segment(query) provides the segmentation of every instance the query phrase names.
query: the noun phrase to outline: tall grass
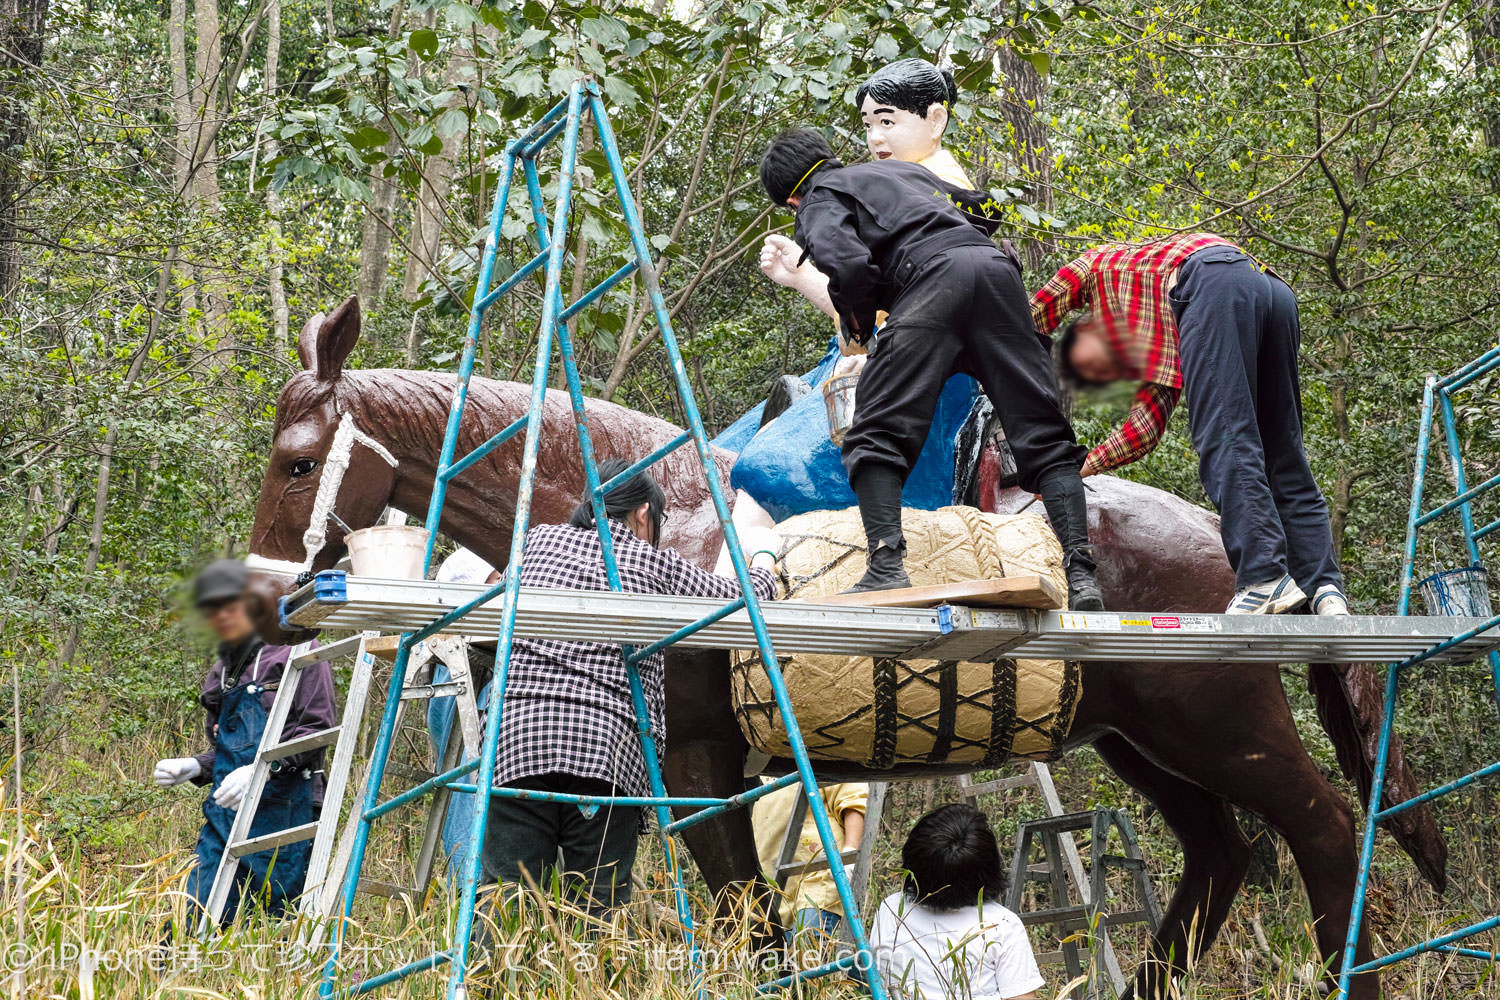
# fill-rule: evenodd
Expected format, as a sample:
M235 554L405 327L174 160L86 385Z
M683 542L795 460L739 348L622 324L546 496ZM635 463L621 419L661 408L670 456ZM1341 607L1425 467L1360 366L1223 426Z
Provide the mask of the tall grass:
M197 719L175 713L122 737L86 738L87 727L47 751L27 754L24 796L16 800L13 757L0 770L0 996L76 1000L192 997L277 1000L315 996L325 951L300 952L296 942L308 929L293 919L276 921L247 906L224 932L201 944L180 933L162 950L166 927L185 921L184 882L199 824L202 789L157 790L145 782L151 760L177 752ZM501 997L685 999L696 996L659 848L654 837L638 851L636 897L613 921L600 924L571 909L554 885L496 911L491 981ZM1320 965L1301 884L1288 851L1269 833L1269 871L1255 888L1242 889L1223 933L1175 990L1171 1000L1287 1000L1319 997ZM1497 798L1490 788L1437 811L1451 847L1451 890L1440 899L1419 883L1409 862L1382 836L1369 899L1376 953L1386 953L1500 911L1496 877ZM423 903L361 895L347 939L338 982L346 986L449 946L456 904L445 883L436 881ZM1181 867L1180 849L1153 809L1084 753L1053 768L1065 801L1078 809L1096 802L1127 809L1139 833L1164 903ZM1404 1000L1500 997L1495 969L1470 959L1428 954L1387 971L1384 996ZM892 785L877 853L871 903L898 887L899 845L911 823L927 807L959 797L951 781ZM715 995L749 999L767 974L748 966L746 924L728 921L711 929L700 943L718 960L707 984ZM397 883L408 879L420 834L413 812L383 825L372 845L372 874ZM1013 842L1017 819L1041 814L1041 806L1023 795L1009 794L983 802L1003 842ZM446 973L429 971L375 994L396 999L443 997ZM1145 951L1144 929L1132 924L1110 931L1122 964L1130 969ZM826 979L797 989L803 998L850 998L860 992L848 981ZM1434 762L1473 760L1450 745L1418 768L1430 784L1444 779ZM1133 891L1119 878L1111 883L1107 911L1134 907ZM1060 966L1047 966L1043 998L1060 997L1069 977ZM709 909L702 882L693 882L694 915L701 920ZM1056 950L1057 938L1034 933L1038 952ZM1499 933L1473 945L1494 949Z

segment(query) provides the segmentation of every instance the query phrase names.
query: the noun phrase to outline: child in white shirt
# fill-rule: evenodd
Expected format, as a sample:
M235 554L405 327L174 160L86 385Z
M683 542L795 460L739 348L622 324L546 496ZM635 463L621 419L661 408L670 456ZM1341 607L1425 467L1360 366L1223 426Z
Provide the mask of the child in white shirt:
M903 890L884 899L869 930L876 971L890 995L915 1000L1035 1000L1035 991L1043 985L1026 930L1016 915L1001 905L1007 879L996 840L984 814L970 805L953 803L930 812L915 824L903 848L902 861L907 873Z

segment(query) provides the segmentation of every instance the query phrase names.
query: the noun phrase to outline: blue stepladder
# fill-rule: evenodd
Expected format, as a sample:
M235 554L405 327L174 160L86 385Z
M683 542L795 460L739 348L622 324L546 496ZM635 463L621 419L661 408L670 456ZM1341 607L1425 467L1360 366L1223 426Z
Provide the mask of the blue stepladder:
M448 482L500 445L524 430L524 448L508 564L503 579L480 596L421 629L402 636L371 761L367 789L342 890L341 919L336 919L319 989L320 997L362 995L421 971L450 966L447 1000L464 999L484 835L490 797L520 797L587 806L641 806L654 809L698 992L704 995L703 971L674 834L794 783L804 786L825 857L837 858L841 851L822 800L751 580L653 265L650 250L598 84L583 77L572 85L568 96L506 147L426 523L429 538L424 567L430 568ZM611 590L622 589L603 500L612 489L689 441L697 449L743 595L703 618L639 649L622 646L650 788L649 796L592 796L492 787L514 631L524 549L555 339L577 428L582 462ZM740 609L746 611L784 724L796 771L728 799L671 797L665 788L637 663ZM457 791L488 790L488 795L477 795L459 885L459 907L451 947L341 989L337 983L343 938L352 909L373 821L445 785ZM637 273L645 284L686 419L687 430L609 481L601 484L586 418L584 398L568 321L598 301L611 287ZM381 802L378 795L391 749L409 655L417 644L502 594L504 598L491 700L479 756ZM485 309L540 269L546 277L528 413L458 459L455 452ZM580 133L585 121L592 121L631 240L630 260L570 305L562 302L561 283ZM540 251L492 289L499 239L512 187L524 183ZM849 880L840 864L829 866L856 946L854 953L763 985L762 992L856 967L873 970L871 949ZM563 136L553 217L548 219L536 157L559 135ZM872 971L868 986L875 1000L885 1000L885 989ZM672 808L696 810L674 822Z
M1425 381L1398 601L1398 615L1410 615L1419 529L1456 512L1461 522L1466 549L1473 566L1481 566L1480 540L1500 531L1500 517L1476 528L1473 502L1500 486L1500 474L1474 487L1468 486L1453 400L1453 396L1500 368L1500 347L1496 347L1448 376L1429 375ZM1357 964L1356 945L1364 914L1377 824L1397 813L1464 789L1484 779L1500 775L1499 760L1393 806L1381 807L1399 687L1409 669L1454 645L1500 624L1499 615L1403 662L1388 665L1383 718L1360 852L1358 874L1339 980L1339 996L1346 996L1352 978L1427 952L1456 955L1494 963L1500 960L1495 952L1464 946L1461 941L1500 928L1500 913L1392 953ZM1429 452L1435 422L1442 426L1456 496L1424 512ZM1487 655L1498 711L1500 707L1500 653L1492 651Z

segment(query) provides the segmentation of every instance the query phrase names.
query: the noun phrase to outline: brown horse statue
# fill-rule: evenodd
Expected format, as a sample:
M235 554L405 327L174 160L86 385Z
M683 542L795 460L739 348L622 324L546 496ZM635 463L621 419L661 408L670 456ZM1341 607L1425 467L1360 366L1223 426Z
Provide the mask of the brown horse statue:
M1246 872L1251 846L1236 820L1235 806L1254 812L1279 831L1291 848L1309 896L1318 948L1335 970L1345 935L1357 868L1354 813L1303 748L1276 665L1090 662L1083 665L1082 692L1068 746L1092 745L1112 769L1155 804L1184 847L1184 871L1134 986L1138 996L1158 997L1216 936ZM359 335L359 304L352 298L330 316L311 319L298 345L304 367L280 394L273 449L252 531L252 594L260 629L267 640L289 642L276 617L277 598L291 590L298 572L330 569L344 552L343 528L373 525L387 505L418 514L427 508L455 379L451 374L395 370L344 371L343 364ZM1178 613L1218 611L1234 588L1213 515L1159 490L1110 477L1090 479L1091 525L1108 607ZM747 748L732 714L728 655L720 651L678 651L668 660L666 782L675 796L725 796L743 790ZM517 437L452 481L440 528L497 566L507 558L522 445ZM653 470L668 494L665 542L707 567L722 542L696 454L683 447ZM533 511L533 523L563 521L584 491L571 408L564 393L547 399ZM737 810L691 829L686 843L711 888L725 900L732 885L763 893L747 810ZM1347 774L1367 788L1369 758L1358 723L1372 672L1361 665L1314 667L1320 707ZM607 402L588 401L589 428L600 457L640 457L680 433L678 427ZM528 386L474 378L457 453L461 455L526 411ZM1418 807L1395 833L1424 874L1441 891L1446 849L1430 815ZM907 767L897 774L872 772L846 762L814 762L819 775L838 781L956 773L966 766ZM1406 798L1415 783L1395 747L1388 803ZM1018 508L1029 498L990 489L985 506L1001 511ZM1352 985L1349 1000L1375 1000L1378 977L1368 973ZM732 455L719 453L717 472L726 486ZM767 772L785 773L792 764L773 760ZM1368 940L1361 934L1358 958L1369 958ZM311 524L316 508L330 524Z

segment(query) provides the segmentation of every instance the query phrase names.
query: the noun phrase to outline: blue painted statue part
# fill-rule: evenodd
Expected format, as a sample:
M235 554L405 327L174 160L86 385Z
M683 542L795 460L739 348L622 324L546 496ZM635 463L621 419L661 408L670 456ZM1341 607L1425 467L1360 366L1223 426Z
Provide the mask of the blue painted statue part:
M731 487L745 491L777 520L813 510L843 508L856 503L838 448L830 440L826 411L821 392L813 392L801 398L764 428L759 427L765 403L756 406L714 439L715 446L740 453L731 473ZM952 504L954 493L954 461L956 438L973 405L978 383L965 374L949 378L939 399L929 435L903 493L904 505L929 510ZM840 355L833 345L820 363L802 378L816 390L830 376Z

